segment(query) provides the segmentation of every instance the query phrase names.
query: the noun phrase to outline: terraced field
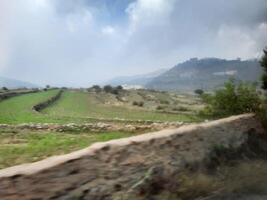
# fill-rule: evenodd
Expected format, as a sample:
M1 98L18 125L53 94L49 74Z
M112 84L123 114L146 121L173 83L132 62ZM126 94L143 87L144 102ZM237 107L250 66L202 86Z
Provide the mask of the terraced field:
M40 123L50 121L47 117L43 115L33 111L32 107L37 104L50 98L55 95L59 91L57 90L50 90L48 91L39 92L37 93L27 94L11 98L0 102L0 123L16 124L19 123L33 122Z
M38 104L45 102L58 94L59 90L50 90L29 94L25 94L0 101L0 124L10 124L10 126L2 125L0 129L0 168L3 168L22 163L36 161L52 155L57 155L66 153L86 147L95 142L127 137L152 130L153 128L140 129L136 126L148 127L146 120L151 124L155 121L168 122L191 122L200 121L195 111L202 106L197 100L191 97L175 95L171 95L167 93L144 91L122 91L118 94L114 94L103 92L97 93L79 90L65 90L62 95L58 100L39 112L35 111L33 107ZM56 130L51 128L53 125L47 124L48 128L32 128L35 127L44 126L43 123L56 123L54 126L63 127L56 124L64 124L64 126L70 127L70 123L79 124L82 128L67 129L67 130L60 128ZM84 124L89 122L94 125L99 124L99 131L93 128L84 129ZM100 124L116 127L131 127L126 129L104 129ZM143 105L135 105L134 102L143 102ZM27 125L16 126L23 123ZM167 124L169 127L168 123L157 123L160 124Z
M61 117L84 118L105 119L110 120L122 119L131 120L141 120L164 121L185 121L183 122L197 121L198 119L195 115L186 113L171 113L155 111L150 107L145 104L142 108L140 107L133 106L129 103L121 102L116 99L114 95L109 94L105 93L98 94L78 91L67 91L62 95L61 99L54 104L46 108L43 112L48 115L53 116ZM133 98L134 94L132 91L131 98L138 99L137 94ZM139 99L141 99L140 95Z
M125 102L118 100L118 96L106 93L98 93L100 94L86 92L77 90L74 91L70 90L65 91L59 100L45 109L40 113L31 110L33 106L50 98L56 94L59 90L50 90L50 91L27 94L11 98L0 102L0 123L15 124L32 122L33 123L82 123L102 120L115 121L119 119L132 120L168 121L181 121L188 122L200 120L195 113L187 112L164 112L161 110L156 110L156 106L161 105L160 101L161 101L165 104L166 100L160 100L165 96L161 94L162 97L156 97L156 100L160 102L155 105L155 101L147 100L140 94L133 92L127 93L126 97L129 99ZM145 101L144 106L140 107L131 105L133 101L141 101ZM162 107L170 107L173 105L162 105Z

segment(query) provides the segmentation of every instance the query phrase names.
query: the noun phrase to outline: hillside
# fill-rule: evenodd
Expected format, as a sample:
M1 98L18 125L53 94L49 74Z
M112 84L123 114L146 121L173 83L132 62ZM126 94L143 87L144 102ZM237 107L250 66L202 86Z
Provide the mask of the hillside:
M262 70L258 61L259 60L248 60L242 61L238 59L236 60L229 60L214 58L209 58L201 59L193 58L185 62L177 65L172 68L163 74L155 78L148 83L146 87L153 89L165 90L176 91L193 91L200 88L206 90L212 90L216 88L221 87L225 81L232 77L238 80L248 81L255 82L259 80L262 72Z
M18 80L14 79L7 78L3 77L0 77L0 87L5 87L13 89L16 88L21 88L25 87L28 88L34 88L38 87L38 86L28 82Z
M168 70L166 69L160 69L156 71L150 73L137 75L129 76L125 76L117 77L111 80L107 81L106 85L107 84L109 84L113 86L121 85L138 86L144 86L151 81L156 77L160 76L162 74Z

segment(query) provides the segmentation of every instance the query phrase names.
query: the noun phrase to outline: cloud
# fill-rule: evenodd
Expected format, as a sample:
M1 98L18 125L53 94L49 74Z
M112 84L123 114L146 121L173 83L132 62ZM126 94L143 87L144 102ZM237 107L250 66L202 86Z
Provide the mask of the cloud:
M103 27L102 29L102 33L105 35L113 35L116 31L114 27L108 25L108 26Z
M15 1L0 0L0 71L2 75L43 84L77 86L86 86L96 82L103 82L107 79L120 75L145 73L159 68L172 66L191 57L208 57L235 58L240 57L245 59L259 56L262 50L267 44L267 0L234 0L230 1L220 0L204 0L200 1L190 0L97 0L19 0Z

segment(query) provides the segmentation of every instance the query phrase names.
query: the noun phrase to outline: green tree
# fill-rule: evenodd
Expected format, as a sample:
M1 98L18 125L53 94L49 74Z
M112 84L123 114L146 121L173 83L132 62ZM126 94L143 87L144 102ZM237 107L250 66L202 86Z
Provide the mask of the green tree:
M101 92L102 89L101 88L99 85L93 85L92 88L95 92Z
M264 73L262 77L262 88L265 90L267 90L267 47L263 50L264 54L260 62L261 66L263 67Z
M109 85L105 85L107 86L103 86L105 87L103 88L106 93L111 93L113 89L113 87Z
M7 91L8 91L8 88L6 87L2 87L2 90Z
M201 95L205 92L201 89L197 89L194 91L196 93L194 94Z

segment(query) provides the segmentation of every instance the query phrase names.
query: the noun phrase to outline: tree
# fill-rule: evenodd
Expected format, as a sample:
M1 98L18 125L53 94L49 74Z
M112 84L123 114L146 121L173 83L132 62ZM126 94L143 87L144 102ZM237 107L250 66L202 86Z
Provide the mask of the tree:
M50 87L50 85L46 85L46 88L49 89Z
M205 92L201 89L197 89L194 91L196 93L194 94L201 95Z
M105 85L107 86L103 86L105 87L103 88L106 93L111 93L113 89L112 86L108 85Z
M6 87L2 87L2 90L7 91L8 91L8 88Z
M123 87L120 85L115 88L118 90L123 90Z
M91 89L96 92L101 92L102 89L101 88L99 85L93 85Z
M264 54L260 62L260 63L263 68L264 73L262 77L262 89L267 90L267 47L263 50Z

